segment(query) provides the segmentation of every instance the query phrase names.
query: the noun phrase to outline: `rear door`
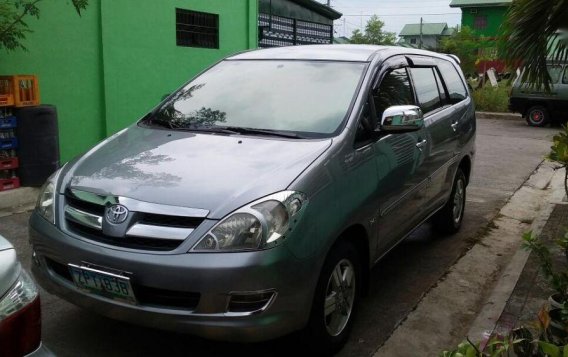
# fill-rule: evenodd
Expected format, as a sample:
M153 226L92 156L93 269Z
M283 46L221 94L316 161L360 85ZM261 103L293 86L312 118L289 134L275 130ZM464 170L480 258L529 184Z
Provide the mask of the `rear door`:
M431 207L435 209L445 203L451 192L455 173L461 156L461 150L466 133L470 130L472 117L471 106L471 99L468 92L465 80L458 65L452 60L435 59L436 66L435 71L438 77L441 94L444 105L444 115L442 120L432 126L432 130L440 131L436 135L443 135L444 140L440 140L445 149L446 155L443 162L433 167L431 189L433 197L430 203Z
M428 58L413 59L414 65L410 68L410 72L418 103L424 114L425 129L428 151L424 152L424 168L428 171L429 185L425 195L422 208L425 215L429 215L433 209L433 203L438 193L442 190L440 181L441 171L445 170L445 165L450 159L453 154L452 145L454 134L451 127L453 114L451 106L447 103L446 98L441 96L439 75L432 59ZM432 185L438 186L434 190Z
M448 61L424 57L417 57L412 59L414 64L410 71L417 94L418 100L425 115L425 124L430 144L430 148L425 165L429 171L430 183L424 208L429 214L444 204L450 194L453 181L453 175L459 154L459 138L465 126L467 107L467 90L459 74L453 64Z

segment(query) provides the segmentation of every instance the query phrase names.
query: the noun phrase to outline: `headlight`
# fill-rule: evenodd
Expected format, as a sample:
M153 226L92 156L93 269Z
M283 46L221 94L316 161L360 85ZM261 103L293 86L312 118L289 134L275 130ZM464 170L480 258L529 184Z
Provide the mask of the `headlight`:
M306 194L293 191L284 191L261 199L237 210L222 220L205 235L191 250L196 251L241 251L267 249L278 244L291 232L306 208L308 202Z
M36 207L38 213L46 219L52 223L55 223L54 207L55 187L53 182L49 181L45 183L40 192Z
M56 193L56 185L61 169L60 169L49 177L45 184L42 186L36 205L36 209L39 214L52 223L55 224L55 209L54 204Z

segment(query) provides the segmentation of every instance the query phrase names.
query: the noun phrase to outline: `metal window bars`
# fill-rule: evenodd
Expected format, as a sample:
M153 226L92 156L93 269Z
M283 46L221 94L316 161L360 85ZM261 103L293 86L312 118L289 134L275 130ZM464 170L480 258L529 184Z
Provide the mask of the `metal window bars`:
M219 15L176 8L176 42L178 46L219 49Z
M296 19L262 13L260 13L258 22L259 28L259 47L263 48L296 45L319 44L328 44L332 43L333 37L333 26L331 25L305 21Z

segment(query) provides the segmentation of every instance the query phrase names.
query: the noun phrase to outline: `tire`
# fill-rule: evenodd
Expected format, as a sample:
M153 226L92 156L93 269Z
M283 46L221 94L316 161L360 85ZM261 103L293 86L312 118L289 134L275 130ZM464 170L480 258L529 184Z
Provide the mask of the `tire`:
M433 229L438 232L446 234L451 234L455 233L460 229L463 219L465 211L465 206L467 185L467 181L464 173L461 168L458 168L454 180L451 195L444 207L433 216Z
M543 106L537 105L529 108L526 115L526 120L529 126L538 127L544 127L550 120L550 115L548 109Z
M348 338L353 322L353 318L356 313L362 285L361 280L361 266L358 253L350 243L340 241L331 250L323 266L316 288L309 322L304 337L304 341L308 348L315 355L329 356L333 354L343 347ZM337 285L334 277L341 276L345 284ZM326 316L326 299L334 305L330 305Z

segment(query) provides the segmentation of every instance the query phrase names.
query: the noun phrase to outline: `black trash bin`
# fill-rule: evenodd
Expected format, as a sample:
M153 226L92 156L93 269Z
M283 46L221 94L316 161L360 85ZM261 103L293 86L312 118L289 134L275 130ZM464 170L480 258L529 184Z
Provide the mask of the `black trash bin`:
M50 175L58 169L60 164L59 139L57 114L56 107L49 105L41 105L39 106L19 108L15 113L18 122L16 132L19 143L18 152L18 156L20 161L19 174L21 186L26 186L37 187L42 185Z

